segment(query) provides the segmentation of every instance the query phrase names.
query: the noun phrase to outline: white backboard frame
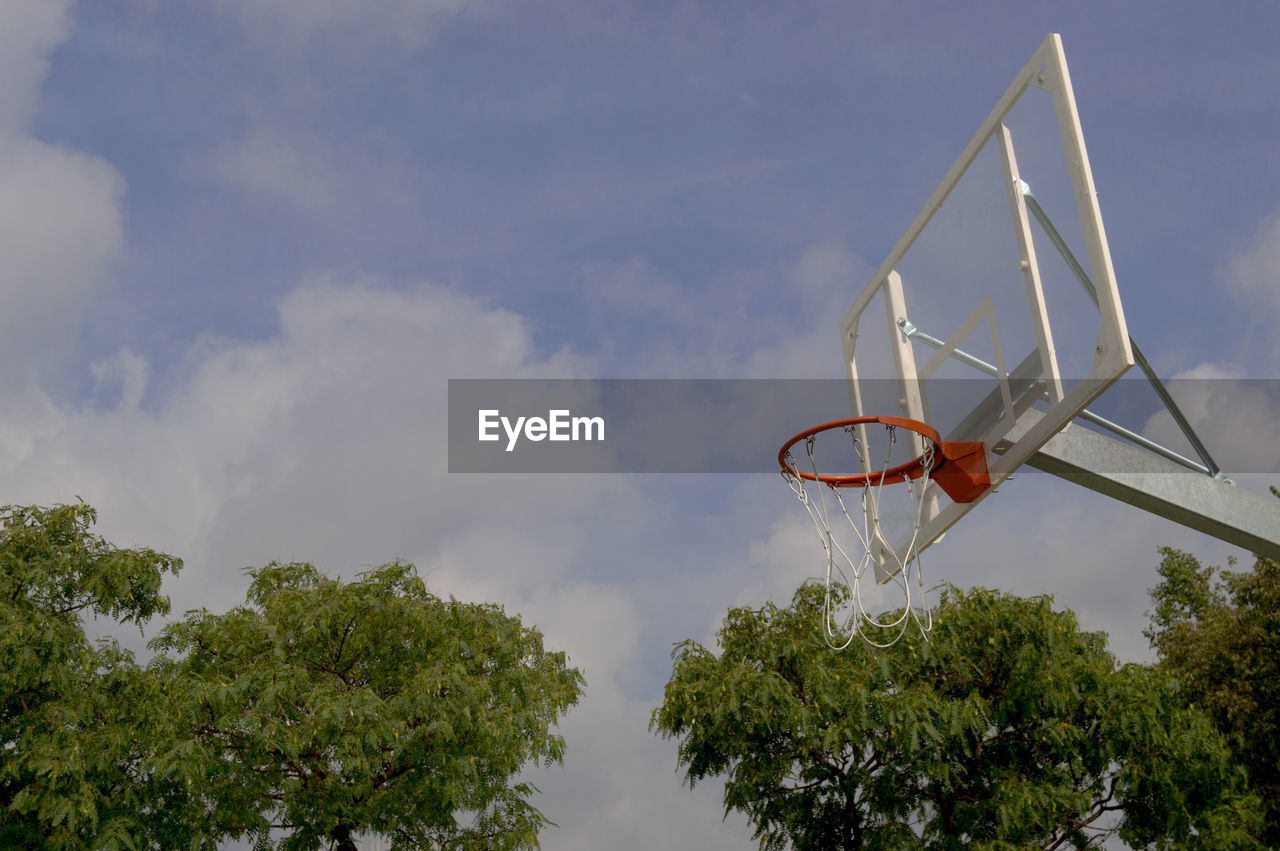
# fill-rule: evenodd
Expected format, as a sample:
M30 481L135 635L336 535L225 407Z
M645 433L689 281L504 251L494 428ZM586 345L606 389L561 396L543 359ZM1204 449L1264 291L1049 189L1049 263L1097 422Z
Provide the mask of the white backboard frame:
M894 414L927 421L928 405L921 386L928 373L917 368L911 342L898 325L909 316L904 283L896 268L985 146L994 141L999 150L1018 255L1009 259L1024 273L1029 310L1038 343L1037 394L1047 397L1048 411L1015 410L1005 363L996 363L1002 412L982 435L992 484L984 497L1024 463L1135 363L1062 44L1058 34L1049 34L1014 79L840 323L853 415ZM1035 87L1051 94L1101 320L1091 371L1064 391L1024 196L1011 136L1004 122L1026 92ZM857 341L860 323L886 321L890 323L894 365L900 385L899 411L864 411L859 382ZM941 498L933 487L917 539L917 550L924 550L980 501L956 504ZM970 315L926 366L933 367L983 320L989 323L993 348L1000 360L1000 339L993 312L979 299ZM863 315L877 297L882 298L887 315ZM902 564L908 554L899 553L897 558L877 553L878 564ZM928 290L910 292L913 299L928 299ZM881 542L877 545L905 547L905 542ZM881 570L881 582L891 575Z

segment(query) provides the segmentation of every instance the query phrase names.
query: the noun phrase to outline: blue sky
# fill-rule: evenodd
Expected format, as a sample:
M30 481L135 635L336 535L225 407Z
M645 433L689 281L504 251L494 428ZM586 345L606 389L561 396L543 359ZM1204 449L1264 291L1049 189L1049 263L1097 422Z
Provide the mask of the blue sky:
M420 565L438 592L503 601L587 667L589 697L567 720L568 764L539 776L545 812L562 827L544 836L546 848L743 847L750 832L736 817L721 822L717 788L681 789L672 745L646 733L648 712L660 699L672 642L708 638L727 607L789 597L817 551L790 492L773 477L449 477L445 469L442 401L448 377L826 377L840 374L837 321L1045 32L1062 32L1130 329L1163 374L1277 377L1280 303L1280 14L1270 3L1235 3L1229 16L1199 3L906 5L898 3L505 3L486 0L160 3L14 1L0 7L0 397L0 462L11 503L85 499L100 508L105 533L183 555L189 567L171 589L176 608L232 606L244 591L240 567L296 557L339 573L400 556ZM937 577L1055 595L1132 659L1146 653L1140 630L1160 542L1223 559L1230 548L1036 475L1016 480L1017 502L990 500L931 554ZM1275 436L1275 410L1246 398L1226 428L1203 398L1190 405L1214 451L1254 453ZM1087 554L1071 550L1085 527L1094 541Z
M83 4L71 10L68 39L55 48L30 129L36 137L104 158L127 184L126 244L93 311L117 311L114 323L90 323L83 338L89 358L123 345L172 359L210 313L221 330L258 337L272 333L274 301L316 270L346 270L407 286L422 279L491 299L532 319L537 344L597 354L624 337L606 363L629 373L674 328L601 299L599 278L636 266L676 287L695 313L739 311L758 335L791 300L777 282L815 241L832 241L875 265L1012 74L1047 30L1063 31L1115 247L1130 303L1172 278L1212 285L1225 250L1240 249L1269 212L1278 187L1268 166L1277 124L1273 15L1263 6L1224 22L1165 10L1158 20L1136 5L1119 15L1083 8L1078 21L1005 9L924 21L894 6L770 4L732 14L697 4L544 4L538 8L477 4L418 17L389 2L341 12L285 11L289 4L212 4L199 13L146 4ZM1178 318L1153 309L1132 318L1140 340ZM1221 327L1232 319L1224 306L1200 324ZM1178 369L1186 355L1160 351Z

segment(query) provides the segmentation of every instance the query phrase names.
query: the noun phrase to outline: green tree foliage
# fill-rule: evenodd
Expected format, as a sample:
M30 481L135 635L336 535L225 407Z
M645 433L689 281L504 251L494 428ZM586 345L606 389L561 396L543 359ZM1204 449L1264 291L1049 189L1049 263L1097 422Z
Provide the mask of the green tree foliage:
M246 836L266 846L272 829L286 831L283 848L355 847L351 837L367 833L389 838L396 847L531 847L547 820L528 800L535 788L511 778L529 760L560 761L564 740L552 732L556 719L579 698L583 679L561 653L544 651L540 634L496 606L444 601L429 593L410 565L392 562L347 583L325 577L308 564L275 564L255 571L245 605L220 616L199 610L166 629L154 646L173 655L157 663L169 685L174 727L165 769L187 780L202 800L204 834L217 837Z
M1252 570L1238 572L1203 566L1192 555L1164 547L1159 572L1164 580L1151 591L1153 605L1146 634L1159 655L1162 667L1179 677L1186 701L1206 710L1230 742L1239 762L1245 766L1251 787L1262 801L1265 823L1263 838L1270 847L1280 847L1280 696L1276 693L1280 677L1280 562L1257 556Z
M678 645L664 703L653 713L654 730L679 740L679 759L690 785L723 774L725 811L740 810L751 818L762 848L833 849L1089 847L1114 834L1133 846L1160 848L1256 848L1249 836L1256 827L1256 801L1242 792L1243 778L1206 715L1175 700L1171 679L1142 666L1117 667L1101 635L1081 632L1072 613L1054 610L1048 598L1025 599L988 590L944 593L929 642L910 634L892 648L830 650L821 638L822 588L806 584L787 608L731 609L718 634L719 655L690 640Z
M89 643L80 618L93 615L139 625L168 609L168 601L159 592L162 575L180 570L179 559L145 549L119 549L90 531L97 515L86 504L45 508L8 506L0 509L0 847L115 847L154 837L176 839L162 803L176 790L145 770L142 747L160 710L155 684L113 640Z

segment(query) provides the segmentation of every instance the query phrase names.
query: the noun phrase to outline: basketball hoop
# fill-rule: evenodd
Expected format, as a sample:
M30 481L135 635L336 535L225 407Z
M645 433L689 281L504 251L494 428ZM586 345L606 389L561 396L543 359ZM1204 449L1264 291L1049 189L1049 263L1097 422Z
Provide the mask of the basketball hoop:
M990 486L984 450L980 442L946 442L926 423L901 417L865 416L831 421L800 432L785 443L777 454L782 475L810 515L827 557L826 582L823 622L824 637L832 648L844 649L858 636L874 646L887 647L897 642L913 622L926 638L932 626L921 569L918 537L927 502L936 498L927 484L935 481L953 502L972 502ZM879 621L863 605L862 580L872 566L879 572L882 582L894 581L903 594L904 605L898 616ZM820 473L816 450L819 436L842 431L848 435L860 472ZM891 544L881 527L885 515L881 492L885 486L904 484L909 512L906 528L910 536L905 546ZM831 588L836 581L848 587L850 612L843 617L837 616ZM862 519L850 514L841 491L847 488L861 488ZM831 512L838 509L857 541L832 531ZM892 464L903 453L897 439L899 429L909 432L912 459ZM791 450L803 443L808 470L802 469ZM827 491L835 504L828 507ZM845 526L836 518L837 528Z

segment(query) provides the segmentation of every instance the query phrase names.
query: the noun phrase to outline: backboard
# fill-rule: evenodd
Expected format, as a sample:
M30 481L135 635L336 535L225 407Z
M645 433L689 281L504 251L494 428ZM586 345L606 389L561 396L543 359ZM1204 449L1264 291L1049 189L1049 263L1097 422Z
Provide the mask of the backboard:
M946 441L981 441L993 491L1135 363L1060 36L1047 36L995 105L840 323L853 415L895 415L930 423ZM980 501L952 502L936 484L930 484L915 550L927 548ZM878 579L885 582L905 559L908 540L877 540Z

